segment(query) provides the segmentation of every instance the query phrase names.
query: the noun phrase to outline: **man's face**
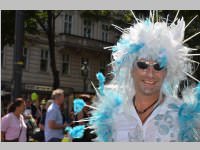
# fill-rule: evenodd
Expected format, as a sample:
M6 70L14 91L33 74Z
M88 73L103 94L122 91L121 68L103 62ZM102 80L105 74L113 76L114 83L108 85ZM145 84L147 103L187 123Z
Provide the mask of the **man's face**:
M147 96L150 95L159 95L161 87L166 75L166 68L163 69L159 71L154 69L153 63L154 64L156 64L156 62L151 60L149 61L147 61L143 59L140 59L134 64L132 72L132 76L134 80L136 93L140 92L139 93ZM138 62L144 62L148 64L151 64L145 69L141 69L137 63Z
M63 94L58 97L60 105L61 104L65 103L64 102L64 94Z

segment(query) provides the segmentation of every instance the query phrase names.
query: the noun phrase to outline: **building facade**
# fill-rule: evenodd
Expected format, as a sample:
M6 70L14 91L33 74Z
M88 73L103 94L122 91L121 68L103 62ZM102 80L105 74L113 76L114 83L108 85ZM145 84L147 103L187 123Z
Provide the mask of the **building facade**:
M106 21L108 22L90 20L89 18L85 18L81 17L81 11L63 11L60 16L56 19L55 30L56 34L55 43L56 44L55 49L56 62L57 68L59 72L60 82L60 88L64 89L67 96L72 97L71 94L84 93L95 93L90 83L91 80L97 87L96 73L99 71L103 72L106 75L110 69L106 65L110 62L110 51L102 49L103 47L110 46L116 41L117 33L114 32L108 29L112 22ZM47 37L41 30L41 33L37 35L31 35L26 33L24 39L23 59L24 65L23 64L22 87L23 93L26 97L34 91L40 94L40 98L44 98L52 92L53 79L52 74L50 66L50 56ZM1 84L2 90L5 95L11 93L12 85L13 59L14 47L5 46L1 53ZM81 69L84 63L87 63L88 71L88 77L85 83L87 87L87 91L84 91L84 78Z

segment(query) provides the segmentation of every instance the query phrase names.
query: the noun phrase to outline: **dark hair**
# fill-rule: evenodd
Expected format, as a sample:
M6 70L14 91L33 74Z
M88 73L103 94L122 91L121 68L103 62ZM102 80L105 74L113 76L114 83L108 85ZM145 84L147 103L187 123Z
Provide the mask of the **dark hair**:
M8 113L13 112L15 112L16 108L20 106L21 106L21 103L22 105L25 101L24 102L23 98L18 98L8 106Z
M82 99L87 103L91 103L91 99L89 95L81 95L78 97Z

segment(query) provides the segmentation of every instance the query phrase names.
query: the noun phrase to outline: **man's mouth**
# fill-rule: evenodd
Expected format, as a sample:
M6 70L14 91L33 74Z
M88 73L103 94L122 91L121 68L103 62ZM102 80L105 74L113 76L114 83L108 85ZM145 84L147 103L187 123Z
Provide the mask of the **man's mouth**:
M155 85L156 82L155 81L147 80L143 80L144 84L149 85Z

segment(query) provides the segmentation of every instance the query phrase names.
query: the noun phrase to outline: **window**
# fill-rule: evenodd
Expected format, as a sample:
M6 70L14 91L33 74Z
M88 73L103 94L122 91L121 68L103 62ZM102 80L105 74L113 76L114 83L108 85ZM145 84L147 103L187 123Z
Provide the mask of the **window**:
M40 71L42 71L46 72L47 71L48 63L48 50L41 50L41 54L40 65Z
M4 58L5 60L4 56L4 52L5 54L4 49L1 49L1 67L5 66L4 65Z
M66 55L63 55L62 61L63 59L62 64L62 73L65 74L69 74L69 55L65 54Z
M84 37L91 38L91 21L88 20L84 20Z
M108 41L108 25L102 24L102 40L104 41Z
M29 49L25 48L24 47L22 56L23 64L23 69L27 69L28 63L28 54L27 56L28 52L28 50Z
M64 33L71 34L72 24L72 16L71 15L67 15L66 13L64 21Z

